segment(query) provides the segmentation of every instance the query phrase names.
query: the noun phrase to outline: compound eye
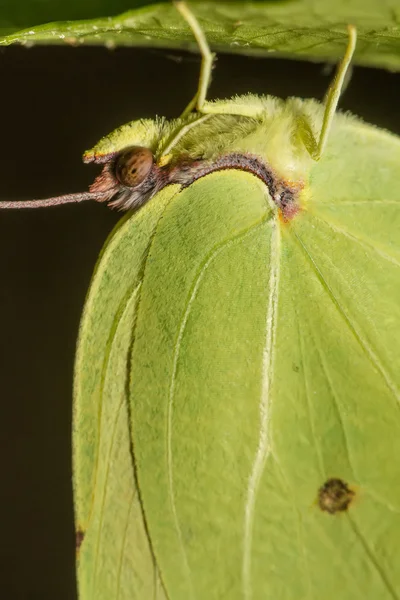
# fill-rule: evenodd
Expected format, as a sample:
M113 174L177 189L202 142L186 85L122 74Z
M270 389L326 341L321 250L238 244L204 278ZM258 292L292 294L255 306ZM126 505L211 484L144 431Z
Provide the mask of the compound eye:
M153 155L148 148L140 147L133 147L124 152L118 157L115 168L115 174L119 182L125 186L130 187L135 187L141 184L146 179L150 172L154 163Z

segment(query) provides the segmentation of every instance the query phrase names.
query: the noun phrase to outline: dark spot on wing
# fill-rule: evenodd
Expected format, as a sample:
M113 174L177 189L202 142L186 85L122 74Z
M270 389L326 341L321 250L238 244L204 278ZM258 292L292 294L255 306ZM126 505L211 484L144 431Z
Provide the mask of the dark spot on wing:
M76 535L76 552L79 552L79 550L81 546L85 536L85 533L81 530L77 530Z
M321 510L328 512L331 514L347 510L355 494L349 487L347 483L340 479L336 478L330 478L320 488L318 492L318 503Z

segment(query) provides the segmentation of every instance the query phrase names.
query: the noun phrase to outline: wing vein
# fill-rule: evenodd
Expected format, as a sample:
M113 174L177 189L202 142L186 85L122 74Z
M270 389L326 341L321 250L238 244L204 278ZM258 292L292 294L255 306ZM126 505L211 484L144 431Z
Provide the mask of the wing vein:
M304 343L304 339L300 327L300 321L295 303L296 318L299 338L299 344L303 368L302 370L305 392L308 418L317 458L318 466L321 476L324 480L326 474L323 456L320 444L316 432L314 419L311 400L309 385L306 373L306 367Z
M266 320L266 332L262 363L262 378L260 404L260 427L258 444L248 483L247 495L244 514L243 562L242 569L243 595L246 600L251 600L252 596L251 565L251 557L255 507L259 486L268 456L271 452L271 445L269 436L270 422L270 400L271 384L273 375L274 343L276 332L280 262L280 232L278 222L272 222L269 269L269 293Z
M100 512L94 563L92 587L92 594L94 599L94 593L100 546L100 541L103 524L104 511L107 492L107 484L110 471L111 455L115 440L116 431L121 409L124 404L125 399L123 395L115 410L110 443L107 455L106 469L100 507ZM110 341L110 345L104 365L104 378L102 382L101 393L103 398L103 391L107 375L109 362L113 345L116 339L119 327L127 310L136 299L139 290L141 286L141 281L124 299L122 307L118 312L114 322L116 324L113 330L113 335ZM100 447L101 428L100 427L99 438L99 442L98 446ZM98 478L96 475L96 487L94 491L94 496L97 486Z
M399 598L394 587L392 585L386 574L367 542L360 529L354 520L348 512L346 515L350 525L354 533L360 542L369 560L373 566L381 581L384 586L393 600L398 600Z
M373 244L371 244L340 227L334 224L329 220L316 215L315 213L312 213L312 217L324 223L334 231L348 238L361 246L361 247L366 248L375 252L384 259L398 267L400 267L400 262L394 257L388 254Z
M127 538L127 534L129 527L129 523L135 495L135 490L133 490L130 498L128 511L127 513L126 524L123 535L120 555L118 561L117 569L116 588L116 596L115 600L119 600L121 584L121 580L122 566L126 545Z
M400 410L400 393L395 384L391 379L384 368L381 364L378 357L365 339L364 339L350 319L334 294L316 263L300 237L295 233L298 242L323 287L351 332L358 343L363 350L373 366L380 374L396 400L398 409Z
M343 435L344 444L348 462L350 468L353 473L353 476L358 480L353 462L351 456L347 433L345 428L344 421L339 405L338 397L335 391L333 383L329 375L328 368L326 363L323 357L323 354L316 340L311 331L310 332L315 346L317 350L321 367L329 388L335 410Z
M219 254L232 245L242 240L249 234L253 232L263 225L269 219L264 217L260 222L256 223L245 230L226 240L212 249L202 264L194 279L184 310L175 344L171 377L168 397L166 431L167 453L167 464L169 495L175 528L178 538L184 564L191 591L191 597L195 599L195 593L187 554L185 550L181 528L179 522L176 506L173 478L172 439L172 422L174 403L174 398L181 347L184 334L191 310L203 279L210 265L216 258Z

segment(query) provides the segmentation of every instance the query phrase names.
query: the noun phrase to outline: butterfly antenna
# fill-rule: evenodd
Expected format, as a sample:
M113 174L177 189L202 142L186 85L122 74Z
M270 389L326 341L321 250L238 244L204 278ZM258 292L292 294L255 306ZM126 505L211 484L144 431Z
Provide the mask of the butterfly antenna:
M84 192L80 193L75 193L44 199L24 201L0 201L0 209L15 209L38 208L42 208L55 206L72 203L77 203L89 200L100 202L105 201L109 196L109 194L96 192Z

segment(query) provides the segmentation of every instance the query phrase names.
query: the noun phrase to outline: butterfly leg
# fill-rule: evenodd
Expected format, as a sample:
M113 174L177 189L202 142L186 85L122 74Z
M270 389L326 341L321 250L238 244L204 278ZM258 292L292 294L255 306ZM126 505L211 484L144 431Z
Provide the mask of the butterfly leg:
M207 90L210 84L212 67L215 55L211 52L204 33L199 23L184 1L179 0L174 2L175 6L189 26L196 40L202 57L198 89L194 97L185 109L181 117L185 116L195 109L201 113L205 101Z
M321 158L323 152L327 142L330 130L337 106L343 87L346 75L350 66L356 45L357 33L355 26L349 25L348 28L349 38L345 54L339 65L335 76L328 90L324 100L325 107L321 129L318 141L312 136L305 140L306 146L312 158L317 161Z

